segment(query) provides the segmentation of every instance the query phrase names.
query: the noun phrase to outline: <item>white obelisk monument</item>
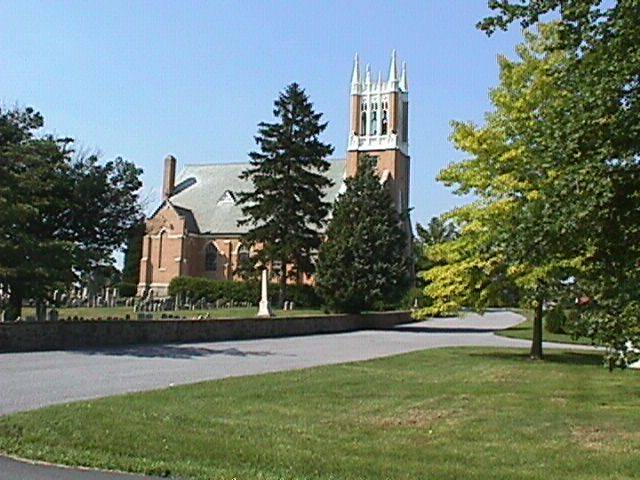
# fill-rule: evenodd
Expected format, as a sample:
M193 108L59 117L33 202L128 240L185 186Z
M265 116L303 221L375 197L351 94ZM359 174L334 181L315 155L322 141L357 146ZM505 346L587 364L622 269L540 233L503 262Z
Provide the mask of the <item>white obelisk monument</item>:
M259 309L257 317L272 317L273 315L270 304L268 299L267 284L268 286L267 275L267 270L263 268L262 272L261 283L261 299L259 303Z

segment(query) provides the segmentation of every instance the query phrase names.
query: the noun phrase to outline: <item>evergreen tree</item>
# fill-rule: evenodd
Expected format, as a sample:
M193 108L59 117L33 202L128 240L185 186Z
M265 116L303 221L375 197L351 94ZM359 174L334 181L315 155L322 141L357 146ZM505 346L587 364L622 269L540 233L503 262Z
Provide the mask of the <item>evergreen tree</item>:
M456 229L454 224L446 221L441 217L432 217L426 227L418 223L416 226L416 230L418 235L418 242L424 245L431 245L439 243L443 243L450 240L453 240L457 235Z
M279 264L280 297L281 304L285 297L287 273L300 282L302 274L309 274L314 272L313 257L322 242L321 232L324 227L329 212L330 204L324 201L324 190L333 184L325 175L331 164L325 158L333 152L333 146L321 142L319 136L326 129L327 123L321 123L322 113L316 113L304 90L296 83L291 83L274 103L273 113L277 120L273 123L260 122L255 140L260 149L250 153L250 166L242 173L241 178L252 180L254 190L247 192L237 192L244 217L238 224L251 226L243 240L246 245L260 246L255 259L260 265Z
M414 258L414 264L416 272L423 272L430 269L435 265L424 252L428 247L453 240L458 237L458 232L454 223L446 220L441 217L432 217L426 227L419 223L416 224L416 230L417 236L414 240L413 244ZM419 286L423 286L419 276L416 280Z
M346 180L346 192L339 197L333 209L333 215L327 231L327 238L320 248L317 271L317 288L329 307L335 310L354 313L391 306L399 301L409 285L410 271L407 256L407 238L400 224L400 219L387 190L381 183L375 169L375 160L370 157L363 157L359 163L356 176Z

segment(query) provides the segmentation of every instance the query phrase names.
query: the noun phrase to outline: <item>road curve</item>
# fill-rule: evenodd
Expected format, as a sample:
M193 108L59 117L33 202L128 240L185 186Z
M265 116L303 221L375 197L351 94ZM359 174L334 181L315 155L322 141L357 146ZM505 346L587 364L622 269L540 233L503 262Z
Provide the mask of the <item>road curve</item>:
M402 325L386 330L373 330L336 334L220 342L183 344L144 345L73 351L61 351L0 354L0 415L39 408L49 405L162 388L195 382L365 360L433 348L468 346L491 347L529 347L530 341L495 336L494 332L520 323L524 318L512 312L490 312L483 316L469 314L461 318L446 318ZM0 457L0 480L20 479L53 480L96 479L100 480L151 479L133 475L56 467L17 461L6 457ZM590 349L583 346L545 343L546 348Z

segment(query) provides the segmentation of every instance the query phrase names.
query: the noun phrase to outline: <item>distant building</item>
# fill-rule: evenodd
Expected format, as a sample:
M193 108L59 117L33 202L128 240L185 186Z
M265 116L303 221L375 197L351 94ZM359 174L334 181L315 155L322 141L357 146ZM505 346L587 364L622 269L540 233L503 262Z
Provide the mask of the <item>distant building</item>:
M157 297L166 296L169 283L174 277L189 276L231 280L235 278L235 270L249 251L242 245L241 238L247 227L239 227L238 222L243 216L233 192L251 190L252 183L238 178L250 163L227 163L200 165L186 165L176 178L177 160L168 155L164 162L163 201L149 218L143 242L138 295L144 295L151 291ZM344 188L344 179L356 173L358 158L364 155L377 157L380 177L387 187L398 210L407 211L409 204L410 159L408 152L408 86L405 62L398 76L395 51L392 55L387 81L382 81L380 73L376 81L372 80L368 64L362 79L357 54L354 63L351 85L350 128L346 159L333 159L327 175L335 184L324 193L325 199L332 203ZM405 222L406 232L411 233L408 217Z

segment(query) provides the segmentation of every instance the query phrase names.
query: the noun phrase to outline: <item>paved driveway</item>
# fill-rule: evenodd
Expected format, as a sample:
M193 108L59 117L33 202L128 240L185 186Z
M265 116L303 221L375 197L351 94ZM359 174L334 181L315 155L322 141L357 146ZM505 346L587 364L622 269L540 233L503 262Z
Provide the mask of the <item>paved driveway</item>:
M505 338L494 335L494 331L512 326L522 321L522 317L510 312L491 312L482 317L471 313L463 318L440 319L398 326L394 329L296 337L189 344L147 345L79 351L64 351L0 354L0 415L66 402L160 388L222 378L296 369L370 359L432 348L464 346L513 347L530 347L530 341ZM90 473L66 469L32 466L0 457L0 480L24 478L37 479L60 479L93 478L100 479L141 478L121 475ZM547 347L555 346L575 349L590 348L573 345L548 344Z

